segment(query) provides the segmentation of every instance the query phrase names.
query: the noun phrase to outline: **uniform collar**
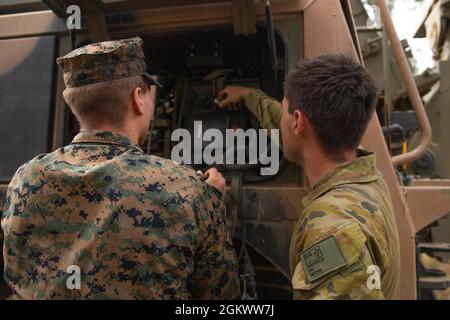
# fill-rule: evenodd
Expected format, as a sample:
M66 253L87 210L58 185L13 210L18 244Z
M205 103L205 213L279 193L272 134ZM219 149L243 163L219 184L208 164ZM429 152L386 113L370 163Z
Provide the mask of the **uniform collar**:
M76 135L71 144L102 144L115 145L131 149L135 149L141 151L143 150L137 145L131 142L129 138L125 136L107 131L83 131Z
M371 182L378 179L379 175L376 165L376 158L374 153L372 153L359 149L357 151L357 159L343 163L339 165L320 179L313 187L309 194L304 197L303 202L304 207L307 207L313 201L330 190L340 185L354 183L358 184Z

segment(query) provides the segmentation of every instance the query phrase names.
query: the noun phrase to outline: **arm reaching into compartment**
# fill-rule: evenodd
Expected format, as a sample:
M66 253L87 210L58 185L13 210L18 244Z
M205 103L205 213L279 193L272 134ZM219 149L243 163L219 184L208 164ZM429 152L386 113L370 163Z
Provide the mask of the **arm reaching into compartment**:
M236 111L242 101L248 109L253 113L258 120L262 128L267 129L270 137L271 129L280 129L280 124L282 108L280 102L269 96L261 90L252 88L236 86L228 86L222 90L217 101L218 108L228 108ZM281 140L280 146L283 145Z

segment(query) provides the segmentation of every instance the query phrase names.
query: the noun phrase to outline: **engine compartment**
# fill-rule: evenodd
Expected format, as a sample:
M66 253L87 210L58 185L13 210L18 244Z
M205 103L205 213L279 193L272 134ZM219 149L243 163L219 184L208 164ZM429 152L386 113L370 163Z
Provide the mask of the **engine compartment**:
M284 79L288 66L288 49L280 31L275 29L276 56L278 68L274 69L267 29L265 25L258 25L256 34L248 36L236 36L230 27L159 34L143 38L149 73L157 75L165 87L157 92L155 113L145 151L150 154L170 158L175 144L170 138L174 130L185 127L194 137L194 123L201 121L203 131L212 128L222 131L240 129L244 130L261 128L255 116L242 104L238 110L219 109L215 103L222 89L229 85L237 85L260 89L280 101L282 93L282 83L276 79ZM264 176L260 174L261 163L240 165L221 165L217 166L227 179L228 189L226 200L228 219L233 236L239 264L239 270L244 299L268 298L291 299L291 292L289 278L286 274L287 267L287 258L284 254L279 257L280 248L287 252L289 240L289 232L283 232L287 237L274 236L278 228L290 230L290 223L275 226L263 225L259 216L269 209L277 221L289 212L277 195L274 203L279 204L280 208L252 207L250 203L257 203L257 199L265 196L256 189L250 190L245 186L260 185L264 187L280 185L298 184L298 168L286 162L280 149L279 154L280 167L277 175ZM206 169L209 165L202 163L193 165L194 169ZM247 151L250 141L246 139L245 146ZM264 240L272 239L271 243L264 244ZM205 149L205 141L201 147Z
M257 119L248 109L242 106L236 111L218 108L216 103L222 89L229 85L236 85L257 88L276 98L281 98L281 83L276 79L282 79L286 71L287 54L282 35L276 32L276 49L278 65L275 76L270 54L270 48L266 27L260 24L257 34L246 36L235 36L231 28L221 28L184 32L182 31L170 34L158 34L148 37L143 37L149 72L158 76L165 86L157 92L155 114L145 152L170 159L174 143L169 137L175 129L185 128L194 136L194 122L201 121L203 131L212 128L220 130L224 135L227 129L238 130L261 129ZM235 171L243 172L247 181L262 181L269 178L259 174L261 165L258 160L258 164L230 165L218 165L227 178ZM192 167L204 170L210 165L203 163L196 163ZM284 163L281 151L279 162ZM203 142L202 149L208 144ZM250 141L246 140L247 148ZM248 161L248 147L246 157Z

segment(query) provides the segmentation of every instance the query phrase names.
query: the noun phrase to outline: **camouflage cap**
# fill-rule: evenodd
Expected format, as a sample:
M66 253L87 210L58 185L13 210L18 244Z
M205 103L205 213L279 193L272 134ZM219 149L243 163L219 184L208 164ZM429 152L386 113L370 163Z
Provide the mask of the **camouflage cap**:
M84 46L74 50L63 57L58 58L57 62L64 72L64 80L67 87L77 87L90 84L132 77L141 75L151 84L162 86L155 77L150 76L146 71L146 66L144 53L142 47L143 40L139 37L120 40L100 42Z

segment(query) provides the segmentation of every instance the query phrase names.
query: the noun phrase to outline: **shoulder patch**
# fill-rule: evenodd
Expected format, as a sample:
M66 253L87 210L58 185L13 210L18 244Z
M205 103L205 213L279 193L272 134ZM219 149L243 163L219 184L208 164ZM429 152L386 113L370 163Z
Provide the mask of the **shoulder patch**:
M346 265L347 262L334 236L331 236L324 239L300 254L300 258L304 268L308 282L312 282Z

